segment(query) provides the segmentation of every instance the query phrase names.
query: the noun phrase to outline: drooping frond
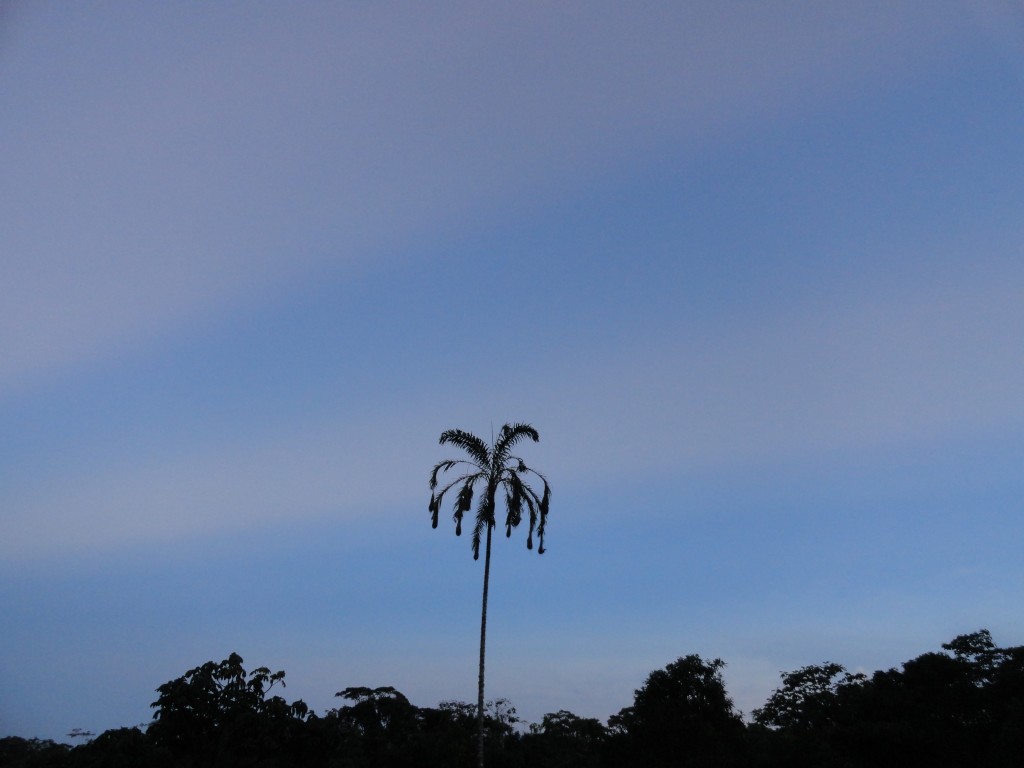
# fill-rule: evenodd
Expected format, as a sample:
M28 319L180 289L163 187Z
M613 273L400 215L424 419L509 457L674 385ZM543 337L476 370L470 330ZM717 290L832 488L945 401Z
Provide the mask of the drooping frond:
M432 493L428 509L431 514L432 528L436 529L438 525L438 501Z
M514 472L509 472L505 483L507 487L505 496L507 512L506 521L506 537L510 537L512 528L517 527L521 521L522 513L522 507L525 493L522 481L518 478Z
M539 442L539 432L529 424L516 423L511 425L507 423L503 426L495 443L492 459L494 467L502 466L508 458L511 450L523 437L528 437L535 442Z
M474 482L481 477L479 474L468 478L460 490L454 506L454 511L453 518L456 523L456 535L461 536L462 519L465 512L471 509L474 492Z
M429 486L432 491L437 486L437 477L440 472L446 472L454 466L459 461L455 460L444 460L435 465L430 475Z
M450 444L463 449L471 456L473 460L481 469L490 467L491 457L489 448L483 440L473 434L460 429L451 429L443 432L439 440L439 444Z
M539 501L535 492L531 488L524 498L528 508L530 520L528 535L526 544L528 549L532 551L533 545L533 535L537 518Z
M488 504L489 492L481 495L478 502L474 527L471 540L474 560L479 559L479 552L483 534L490 519L493 515L492 511L489 515Z
M487 487L484 493L480 495L480 499L476 505L476 521L473 527L473 559L477 561L480 557L480 543L483 538L483 533L487 527L495 527L495 492L496 488L488 483Z
M468 493L472 497L472 484L486 475L480 472L465 474L451 481L439 491L431 495L430 508L433 529L437 527L439 510L444 497L451 489L460 483L464 483L455 504L456 512L456 534L461 535L461 515L458 511L462 503L463 497L467 492L466 487L470 487ZM469 510L469 505L465 505L465 510ZM466 462L453 462L457 464Z
M537 517L536 507L531 502L530 507L530 520L527 541L527 550L533 550L533 536L536 525Z
M459 483L463 483L453 505L453 520L456 524L455 532L457 536L461 536L462 530L462 521L464 513L471 508L473 493L473 485L482 475L479 473L471 475L465 475L452 483L449 488Z
M538 554L544 554L544 535L549 506L550 494L551 496L550 488L546 479L537 473L541 478L544 484L544 492L539 507L540 516L539 517L538 533L539 543Z
M530 527L527 540L527 549L532 549L534 531L538 534L539 542L538 554L544 554L544 535L549 506L551 491L546 477L535 470L526 468L526 472L537 476L543 482L543 494L539 495L527 484L523 482L523 487L527 492L526 500L530 511Z
M460 491L457 501L457 509L461 512L465 512L471 509L474 492L473 484L475 477L467 481Z

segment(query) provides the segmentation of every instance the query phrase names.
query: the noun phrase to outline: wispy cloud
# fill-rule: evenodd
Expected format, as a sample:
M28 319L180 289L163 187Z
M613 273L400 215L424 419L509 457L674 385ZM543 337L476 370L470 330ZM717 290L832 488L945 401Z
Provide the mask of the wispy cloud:
M66 15L41 10L14 15L3 79L12 103L0 137L6 149L4 184L12 193L0 221L4 262L0 293L0 383L8 393L44 376L173 334L313 271L376 257L388 247L489 217L510 205L536 204L566 185L584 185L615 166L666 151L700 147L829 101L853 83L908 75L948 43L961 14L934 14L930 5L901 4L866 15L824 5L737 9L721 4L638 13L609 6L597 15L589 4L562 4L537 25L533 9L455 5L443 10L406 6L371 14L349 8L308 5L302 13L229 4L211 10L165 8L152 16L97 9Z
M5 555L27 557L63 551L100 549L228 530L235 526L332 515L352 520L387 503L417 509L424 491L422 474L440 455L434 447L439 430L455 424L483 432L495 413L532 420L543 427L543 440L530 454L569 487L602 482L609 466L620 472L676 473L745 465L771 459L809 457L833 450L869 453L880 448L1001 429L1024 420L1019 394L1024 383L1024 360L1018 342L1024 333L1024 273L1011 263L977 275L950 274L918 285L849 286L846 293L801 298L775 314L725 330L675 328L626 346L603 347L600 338L580 346L558 363L519 371L500 368L456 396L447 377L431 383L378 413L370 402L313 409L246 437L208 435L194 445L177 441L143 455L121 453L116 447L69 476L57 472L46 490L35 488L3 518Z

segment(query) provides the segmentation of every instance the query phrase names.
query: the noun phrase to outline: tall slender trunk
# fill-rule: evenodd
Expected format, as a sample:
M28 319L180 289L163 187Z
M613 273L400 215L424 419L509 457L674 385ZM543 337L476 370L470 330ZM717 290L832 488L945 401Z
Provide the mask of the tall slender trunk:
M486 623L489 581L489 571L491 552L492 525L487 524L482 606L480 642L479 674L478 683L478 768L484 768L484 737L485 733L484 720L484 686L485 664Z

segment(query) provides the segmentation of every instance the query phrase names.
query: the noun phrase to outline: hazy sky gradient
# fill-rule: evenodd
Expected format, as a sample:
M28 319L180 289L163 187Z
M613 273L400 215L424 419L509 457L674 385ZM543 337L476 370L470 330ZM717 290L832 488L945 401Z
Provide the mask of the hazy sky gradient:
M156 685L237 650L249 663L287 670L288 691L322 712L347 685L394 685L421 706L474 697L481 572L465 540L429 527L427 471L450 451L436 445L441 430L457 425L486 436L507 420L534 423L543 438L523 451L555 488L546 556L498 540L489 617L489 694L509 697L529 721L560 708L603 719L627 705L648 672L690 652L725 658L728 688L744 712L762 704L783 670L831 659L854 669L888 667L984 625L1002 645L1024 644L1020 597L1024 475L1024 11L1017 2L992 2L556 4L8 3L0 14L0 610L0 734L47 737L145 722Z

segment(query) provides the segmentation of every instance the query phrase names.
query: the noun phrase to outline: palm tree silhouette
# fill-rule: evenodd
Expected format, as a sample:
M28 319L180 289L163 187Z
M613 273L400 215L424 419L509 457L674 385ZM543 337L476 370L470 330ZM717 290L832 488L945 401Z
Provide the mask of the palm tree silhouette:
M539 434L531 425L517 424L504 424L496 440L489 446L474 434L459 429L445 430L440 437L439 444L451 444L464 450L470 458L440 461L430 474L432 528L437 528L440 507L445 494L457 487L453 518L456 525L456 535L461 535L463 514L471 509L476 485L483 485L483 492L478 498L472 542L474 560L479 559L481 540L486 537L481 623L478 689L478 764L482 768L484 761L484 684L486 625L492 530L496 524L495 515L496 496L500 490L504 494L507 512L505 523L507 538L522 520L524 504L529 514L529 531L526 548L532 549L534 532L539 538L538 554L544 554L544 535L550 496L549 484L543 475L527 467L523 460L510 452L524 437L539 442ZM539 495L522 477L528 474L536 475L543 483L543 494ZM438 475L447 473L450 469L461 474L438 491Z

